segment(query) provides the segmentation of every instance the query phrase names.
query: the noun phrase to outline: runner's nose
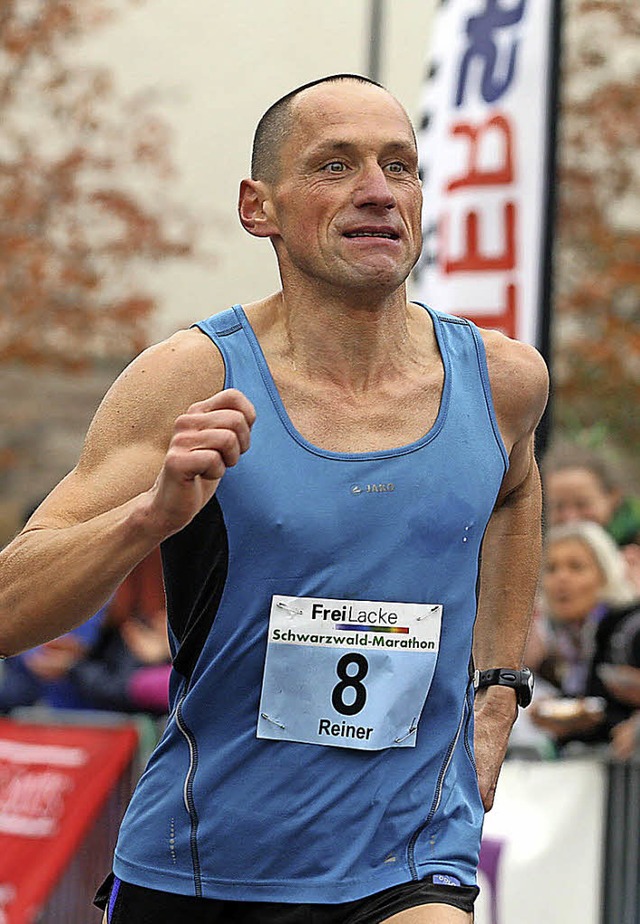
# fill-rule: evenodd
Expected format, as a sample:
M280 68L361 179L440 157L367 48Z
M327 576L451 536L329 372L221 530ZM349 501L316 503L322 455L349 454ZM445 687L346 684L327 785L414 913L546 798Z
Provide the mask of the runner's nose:
M373 165L366 165L362 171L354 193L354 205L359 208L370 206L387 209L395 208L396 200L391 190L387 176L381 166L377 163Z

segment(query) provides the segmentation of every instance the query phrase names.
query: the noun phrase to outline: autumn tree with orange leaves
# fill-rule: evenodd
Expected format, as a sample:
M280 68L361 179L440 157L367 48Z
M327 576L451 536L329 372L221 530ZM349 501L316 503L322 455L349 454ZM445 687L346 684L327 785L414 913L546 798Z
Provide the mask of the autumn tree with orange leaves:
M143 263L191 255L195 236L188 218L163 192L172 169L167 157L167 128L145 99L120 100L105 68L81 66L73 61L74 44L110 16L106 0L2 0L0 7L0 363L14 361L67 368L99 356L131 357L147 344L147 322L156 304L140 285L136 272Z
M565 31L563 47L562 113L559 155L559 201L555 313L554 320L554 430L575 436L586 429L594 443L614 444L633 461L640 455L640 204L640 52L640 5L622 0L565 0Z

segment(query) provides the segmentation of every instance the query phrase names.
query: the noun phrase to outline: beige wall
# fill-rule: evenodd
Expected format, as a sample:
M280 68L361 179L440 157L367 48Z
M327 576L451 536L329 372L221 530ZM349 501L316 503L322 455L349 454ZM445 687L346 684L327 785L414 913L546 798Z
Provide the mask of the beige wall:
M332 72L367 72L371 0L181 0L149 0L140 6L125 7L122 0L113 0L123 9L117 20L83 47L86 59L113 67L120 91L127 93L150 87L158 89L166 117L175 129L174 155L180 174L177 190L201 218L207 230L202 242L215 258L206 265L195 267L165 264L149 281L164 304L154 331L156 338L235 301L250 301L279 287L269 243L250 239L236 222L235 209L239 180L247 173L252 132L260 115L277 97L300 84ZM384 0L380 79L401 99L411 116L416 115L428 44L430 23L437 0Z

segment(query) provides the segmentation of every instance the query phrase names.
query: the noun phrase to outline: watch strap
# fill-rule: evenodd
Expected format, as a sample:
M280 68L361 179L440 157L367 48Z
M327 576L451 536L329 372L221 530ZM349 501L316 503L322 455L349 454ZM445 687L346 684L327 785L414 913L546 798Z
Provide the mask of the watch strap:
M533 673L527 668L518 669L508 668L494 668L486 670L476 670L474 674L474 688L478 690L494 685L506 686L515 689L518 706L525 707L530 704L533 692Z

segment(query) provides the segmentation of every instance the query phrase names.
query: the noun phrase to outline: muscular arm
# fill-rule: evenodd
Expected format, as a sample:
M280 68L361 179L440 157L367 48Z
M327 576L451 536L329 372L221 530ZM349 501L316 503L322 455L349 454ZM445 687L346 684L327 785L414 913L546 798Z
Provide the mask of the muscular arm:
M237 391L220 392L224 379L223 362L208 340L197 331L184 331L141 355L112 386L93 420L78 465L51 493L20 533L0 555L0 654L9 655L59 635L88 618L107 600L129 571L166 537L183 528L212 496L227 466L235 464L247 447L254 414L249 401Z
M530 347L493 335L487 341L487 353L495 408L503 438L509 453L509 470L504 479L483 543L479 601L474 637L474 663L479 670L497 667L521 667L539 573L541 548L541 491L539 474L533 451L533 434L545 406L548 383L546 370L540 357ZM480 789L486 809L491 807L500 767L505 755L510 730L517 713L514 690L495 686L479 692L476 698L476 759Z

